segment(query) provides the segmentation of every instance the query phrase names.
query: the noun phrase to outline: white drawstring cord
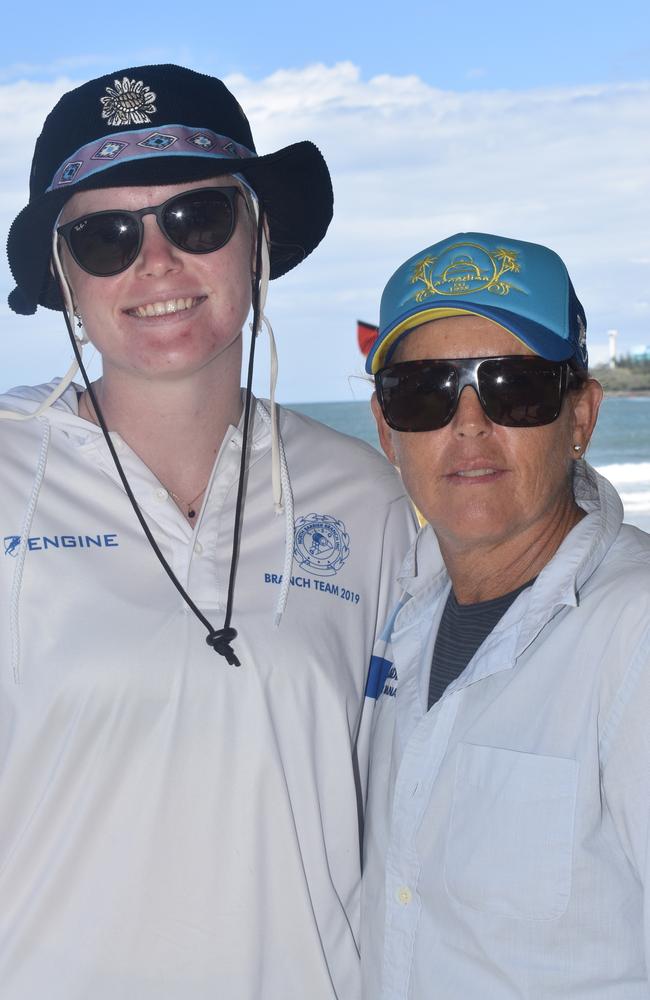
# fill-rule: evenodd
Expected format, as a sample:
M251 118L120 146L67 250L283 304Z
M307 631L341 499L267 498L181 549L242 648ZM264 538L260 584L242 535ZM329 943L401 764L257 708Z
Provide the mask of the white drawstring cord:
M283 509L283 488L281 472L281 461L279 443L278 412L275 397L278 369L277 349L273 332L270 322L264 313L262 313L262 320L268 332L270 348L270 411L271 433L272 467L272 485L275 514L281 513Z
M274 628L279 627L287 602L291 579L291 573L294 556L294 504L283 442L278 434L277 439L279 446L279 454L281 477L284 485L285 535L285 555L280 592L274 617ZM275 423L277 423L277 408L275 414Z
M267 238L265 233L263 240L262 256L261 297L261 322L265 325L269 337L270 355L270 407L271 429L272 469L272 488L275 514L280 514L283 509L283 488L281 470L281 463L284 459L280 457L278 418L277 408L275 397L278 374L278 358L276 344L272 326L264 310L268 288L270 273L270 257Z
M25 561L28 548L28 539L45 471L49 446L51 430L49 422L43 420L43 431L38 461L30 498L23 521L18 549L18 556L13 578L10 600L10 626L12 667L14 683L19 685L21 681L20 666L20 628L19 607Z
M290 577L294 554L294 504L284 446L279 431L278 412L275 396L278 373L278 358L276 344L272 326L264 311L268 290L270 275L270 256L267 236L264 232L262 250L262 271L260 279L260 316L269 336L270 356L270 414L262 404L258 404L258 409L266 423L270 424L271 436L271 457L272 489L275 514L285 513L285 554L280 591L274 617L274 629L279 627L286 605L290 588ZM256 219L259 211L256 198L251 198Z
M0 419L14 420L17 421L32 419L41 415L54 404L54 403L65 391L72 381L78 369L78 365L76 360L70 367L56 387L39 406L36 410L26 413L8 410L0 410Z
M286 606L290 586L291 572L294 555L294 502L285 450L281 437L278 432L276 439L281 490L284 500L283 508L285 516L285 548L281 587L274 617L274 627L278 628ZM266 425L270 427L273 435L273 412L269 412L261 401L257 401L257 411ZM277 407L274 415L277 423ZM274 458L272 453L272 463Z
M58 247L57 227L60 216L56 219L52 240L52 259L64 300L65 307L71 326L74 330L75 311L71 287L69 283L61 262ZM89 342L84 330L81 336L74 336L81 347Z
M279 626L285 609L290 588L290 577L294 554L294 504L284 446L279 432L278 411L275 396L278 373L278 357L273 329L264 311L270 278L270 256L267 235L264 231L262 238L262 263L260 279L259 313L260 321L266 328L269 337L270 353L270 413L258 400L257 411L271 431L271 466L273 502L275 514L285 513L285 552L281 586L274 618L274 629ZM244 193L250 212L257 223L259 216L259 207L255 193L244 183ZM259 331L259 326L257 331L252 331L256 336Z
M262 272L260 278L260 321L266 328L269 336L270 352L270 409L271 431L272 469L272 487L274 510L277 515L283 512L283 488L282 481L277 408L275 397L278 373L278 360L276 344L272 327L264 311L267 296L270 277L270 256L267 236L264 232L262 244ZM259 206L254 192L247 185L244 189L245 199L256 221L259 216ZM253 333L260 333L259 329Z

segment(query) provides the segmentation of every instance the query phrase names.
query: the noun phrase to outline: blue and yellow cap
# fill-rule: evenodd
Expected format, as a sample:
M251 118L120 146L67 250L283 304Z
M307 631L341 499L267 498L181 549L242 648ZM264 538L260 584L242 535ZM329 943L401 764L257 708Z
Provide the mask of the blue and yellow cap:
M473 314L490 319L518 338L537 354L549 360L573 360L579 368L586 369L588 365L585 312L576 295L565 264L555 252L544 246L484 233L460 233L424 249L402 264L388 281L381 299L379 335L366 360L366 371L373 374L388 363L400 339L409 331L429 321L456 315Z

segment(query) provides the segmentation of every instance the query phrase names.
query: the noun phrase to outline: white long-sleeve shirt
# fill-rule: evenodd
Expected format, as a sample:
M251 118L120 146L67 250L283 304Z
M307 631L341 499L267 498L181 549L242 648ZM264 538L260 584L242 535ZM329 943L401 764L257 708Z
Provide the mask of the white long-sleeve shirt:
M240 668L230 666L205 643L206 631L186 607L156 560L128 502L98 427L78 418L73 389L45 416L19 424L0 423L0 518L5 551L0 553L0 991L1 1000L356 1000L359 994L358 925L360 863L359 780L365 749L355 744L372 637L396 594L390 583L413 535L411 510L393 470L373 449L293 413L283 411L280 423L295 505L295 556L287 605L279 628L273 628L285 550L285 518L273 509L269 429L255 411L233 614ZM118 436L113 438L135 495L175 573L216 628L223 622L241 447L240 429L229 429L193 530L151 472ZM46 390L26 390L0 401L0 406L33 410Z
M577 502L589 513L570 533L532 587L521 593L463 671L428 712L427 690L433 643L450 584L431 529L424 529L404 566L402 579L407 595L373 658L363 726L373 727L362 903L362 957L365 1000L647 1000L650 994L650 535L621 524L622 506L608 482L582 463L575 484Z

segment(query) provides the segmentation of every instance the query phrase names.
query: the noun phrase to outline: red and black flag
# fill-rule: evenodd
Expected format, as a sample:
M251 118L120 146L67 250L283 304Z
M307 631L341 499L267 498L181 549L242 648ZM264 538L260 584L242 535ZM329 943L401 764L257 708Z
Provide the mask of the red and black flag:
M359 348L364 357L368 355L374 344L378 336L379 326L358 320L357 323L357 335Z

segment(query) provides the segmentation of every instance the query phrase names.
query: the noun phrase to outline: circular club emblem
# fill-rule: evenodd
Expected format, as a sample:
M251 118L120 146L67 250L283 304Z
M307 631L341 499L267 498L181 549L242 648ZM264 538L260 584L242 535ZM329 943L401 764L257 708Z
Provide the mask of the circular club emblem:
M436 277L436 290L438 294L451 296L464 293L480 291L487 288L496 281L498 274L498 263L488 251L477 244L459 243L447 249L439 259Z
M476 243L460 242L447 247L438 257L426 256L415 265L410 284L420 284L424 286L416 292L415 299L419 302L430 296L438 295L455 297L486 291L501 295L508 295L511 290L522 291L510 281L504 280L504 275L521 271L521 264L518 260L519 252L505 247L489 250Z
M329 515L312 513L298 519L295 526L294 545L294 557L300 567L320 576L333 576L340 570L349 556L349 537L342 522Z

